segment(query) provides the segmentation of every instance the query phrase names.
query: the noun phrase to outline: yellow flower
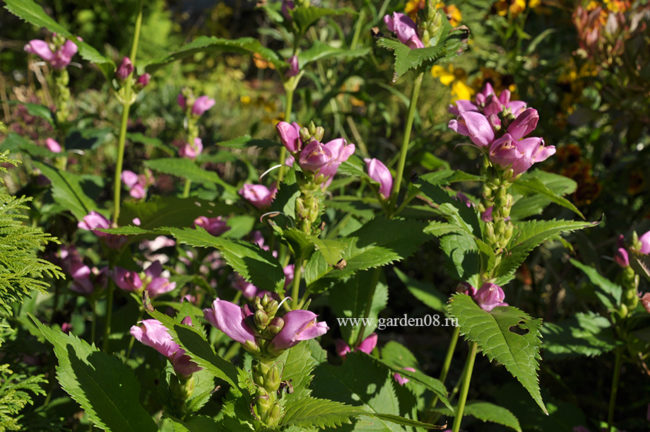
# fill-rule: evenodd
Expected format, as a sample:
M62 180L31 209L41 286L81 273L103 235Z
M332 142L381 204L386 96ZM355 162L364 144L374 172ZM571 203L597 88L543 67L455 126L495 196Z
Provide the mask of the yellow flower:
M444 12L452 27L456 27L460 23L462 19L462 15L459 9L454 5L445 5L445 3L439 0L435 7L438 9L443 9ZM405 6L404 12L412 19L416 22L418 11L424 9L425 5L426 5L425 0L409 0Z
M452 27L455 27L459 25L462 20L462 15L459 9L454 5L449 5L444 8L446 14Z
M520 13L524 11L526 7L526 0L498 0L494 5L498 15L503 16L509 15L513 18L517 17Z
M405 6L405 8L404 13L408 15L409 17L415 21L417 16L418 11L424 8L425 4L425 0L409 0Z
M474 90L467 83L467 75L464 69L454 68L453 65L449 65L447 69L438 65L434 65L431 71L432 76L439 79L442 84L451 88L452 101L461 100L470 100L474 93Z

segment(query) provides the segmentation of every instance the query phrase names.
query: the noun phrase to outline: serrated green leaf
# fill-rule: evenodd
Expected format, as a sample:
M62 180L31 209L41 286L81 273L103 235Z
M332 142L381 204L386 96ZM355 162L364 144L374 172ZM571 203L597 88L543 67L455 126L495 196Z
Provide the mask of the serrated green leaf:
M486 312L477 305L472 298L465 294L457 293L449 300L448 311L451 316L457 318L461 334L471 341L476 343L489 360L499 362L521 383L542 410L547 413L541 396L537 373L539 366L541 341L540 336L541 319L534 319L524 312L512 306L502 307L497 307L490 312Z
M311 390L309 387L313 377L312 372L315 367L322 363L327 361L327 354L314 339L303 342L288 350L277 360L283 364L281 368L282 372L282 379L291 382L293 387L293 392L286 395L283 399L286 404L290 404L296 401L311 395Z
M303 68L308 64L315 61L323 60L332 58L355 57L362 57L370 52L370 48L351 49L344 47L335 47L317 40L312 45L309 49L302 52L298 55L300 67Z
M52 344L58 360L57 371L57 378L62 387L83 409L85 413L94 425L105 430L117 432L135 432L158 431L154 421L139 402L139 383L132 370L115 357L102 352L73 335L67 335L60 330L47 327L34 317L30 315L31 320L39 329L46 341Z
M292 23L296 29L300 34L304 34L308 29L312 25L320 19L327 16L344 15L350 15L355 14L355 11L349 8L340 8L334 9L310 6L299 6L289 11L292 19Z
M47 15L41 6L36 3L32 0L5 0L5 8L15 15L27 22L39 27L46 27L50 32L60 34L71 40L78 46L80 56L85 59L98 65L106 77L113 72L115 65L110 59L102 55L94 48L88 44L79 40L64 27Z
M169 232L180 242L197 247L212 247L218 249L226 262L246 280L252 283L261 290L274 291L284 290L284 275L283 268L275 257L268 251L262 250L258 245L242 241L213 236L203 229L175 228L168 228Z
M434 310L441 311L445 311L445 305L447 300L446 296L439 292L434 286L429 283L410 277L401 271L396 266L393 269L397 276L405 285L410 293L424 304Z
M516 196L517 192L525 194L519 198L515 197L515 201L510 214L513 220L520 220L533 215L541 214L544 209L552 202L548 197L534 192L518 190L515 188L512 190ZM562 196L576 192L577 184L574 180L560 175L540 170L529 171L524 175L536 178L558 196Z
M52 194L55 201L65 209L70 211L79 221L89 213L97 208L97 204L90 198L86 195L81 186L82 177L76 174L59 170L49 165L37 161L33 161L34 166L40 170L52 183Z
M614 350L616 343L616 337L609 319L592 312L585 313L579 312L572 317L557 323L545 323L542 328L544 354L544 359L556 359L579 355L596 356Z
M274 51L263 46L258 39L249 37L245 37L237 39L225 39L216 37L200 36L193 41L188 43L160 58L147 62L145 66L145 70L151 73L172 62L177 61L200 52L231 52L251 55L256 54L260 55L263 59L271 63L278 69L283 69L288 67L287 63L280 59Z
M187 179L200 184L216 184L220 186L233 197L237 197L237 191L235 187L223 181L216 172L206 170L201 168L192 160L185 158L162 158L145 161L145 165L153 170Z
M523 175L515 180L512 186L513 190L524 193L536 193L550 200L550 201L568 209L579 215L583 219L585 219L583 215L574 204L559 195L547 186L537 177Z
M314 244L325 260L328 264L332 266L337 264L341 259L344 251L347 245L345 241L329 239L314 238Z
M204 336L195 328L177 322L172 318L158 311L154 310L148 312L153 318L159 321L165 326L176 343L177 343L183 348L193 361L216 377L223 380L235 388L237 388L237 368L231 363L218 356L213 350L211 345Z
M424 228L423 232L437 237L452 233L461 233L465 231L463 228L451 223L436 221L432 221Z
M522 431L519 421L508 409L502 407L488 402L476 401L468 401L465 407L464 415L473 417L485 422L489 422L502 425L519 432ZM452 417L455 415L453 410L442 408L434 410L437 412Z
M497 284L503 285L513 278L514 273L525 260L532 250L544 242L558 235L594 226L598 223L588 222L560 220L534 220L532 221L525 221L516 223L513 236L506 248L506 253L501 261L494 271L494 275L497 279Z
M581 263L571 258L570 263L582 271L583 271L590 281L592 283L600 290L594 290L596 295L606 308L611 311L618 310L621 303L623 288L619 285L611 281L603 276L594 268Z
M330 400L307 397L289 404L285 409L285 413L281 425L286 426L293 425L306 427L315 426L321 429L338 427L345 423L351 423L351 419L363 412L357 407Z

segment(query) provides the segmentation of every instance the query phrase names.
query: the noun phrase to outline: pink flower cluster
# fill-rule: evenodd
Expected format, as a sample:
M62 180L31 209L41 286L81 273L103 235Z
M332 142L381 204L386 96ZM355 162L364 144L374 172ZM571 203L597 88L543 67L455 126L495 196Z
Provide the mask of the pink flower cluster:
M108 219L96 211L92 211L82 219L78 224L78 228L92 232L97 236L105 239L107 245L113 249L118 249L126 242L126 238L122 236L103 232L98 229L108 229L112 227Z
M138 292L145 289L151 299L165 293L172 291L176 286L176 282L170 282L168 278L163 275L163 270L162 265L159 261L155 261L145 269L142 277L138 272L127 270L117 266L112 273L112 277L118 287L126 291Z
M296 123L279 122L276 127L283 144L299 164L304 171L314 172L315 176L324 180L324 184L327 186L336 173L340 165L348 159L355 151L355 144L348 144L346 140L342 138L335 139L324 144L313 138L307 143L303 143L300 134L300 126Z
M483 90L476 96L474 104L468 100L460 100L449 107L449 112L458 117L449 122L449 128L460 134L468 137L476 147L483 149L487 152L491 162L505 169L512 168L515 176L527 171L534 163L542 162L555 153L555 146L545 146L542 137L527 137L536 129L539 118L538 112L534 109L526 107L526 103L518 100L510 100L510 90L505 90L498 96L488 82Z
M277 192L277 188L275 186L269 187L259 184L244 184L238 192L242 197L248 201L254 206L259 209L269 208Z
M46 41L40 40L32 40L23 48L29 53L37 55L47 62L55 69L61 70L66 68L71 61L71 58L77 53L78 49L77 45L73 41L68 40L60 47L54 51Z
M215 100L205 95L196 98L192 105L191 113L197 117L202 115L216 104ZM187 107L187 102L182 92L177 96L177 102L181 108L186 109Z
M424 45L417 33L417 26L409 16L403 13L394 12L392 15L385 15L383 19L388 29L395 34L402 43L413 49L424 48Z
M145 198L146 194L146 190L148 186L154 183L154 179L151 175L143 174L138 175L132 171L128 170L124 170L121 175L121 179L129 191L130 196L136 199L141 199Z

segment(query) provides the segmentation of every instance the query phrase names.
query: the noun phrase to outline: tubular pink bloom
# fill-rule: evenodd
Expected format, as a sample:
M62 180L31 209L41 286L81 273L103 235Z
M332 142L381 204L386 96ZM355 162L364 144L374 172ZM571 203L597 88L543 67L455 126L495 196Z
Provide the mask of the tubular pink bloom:
M624 248L618 248L614 257L614 261L620 266L624 268L628 267L629 265L629 258L627 250Z
M177 97L177 102L179 106L183 109L187 108L186 107L186 103L185 98L183 95L183 93L179 93Z
M515 141L510 134L506 133L504 136L494 141L490 147L490 160L504 168L512 167L515 176L527 171L534 163L542 162L555 153L555 146L544 146L544 142L542 138L536 137L525 138L519 141Z
M258 288L254 285L244 279L241 275L237 274L235 278L234 284L234 288L242 292L242 294L245 298L250 300L256 297L258 293Z
M61 48L55 52L55 57L52 63L52 66L58 69L62 69L68 66L71 61L72 57L77 53L78 47L73 41L67 40Z
M146 196L146 192L147 180L145 176L139 176L133 172L128 170L122 172L121 177L122 181L129 190L131 196L136 199L141 199Z
M539 118L539 113L534 109L530 108L525 110L520 114L516 118L510 125L507 130L509 134L514 138L512 139L518 140L526 136L532 132L537 126Z
M194 224L196 227L200 227L204 229L214 236L218 236L229 230L230 228L225 220L220 216L213 218L209 218L204 216L200 216L194 220Z
M37 55L48 62L52 62L54 58L54 54L51 49L49 45L46 41L40 40L34 40L30 41L24 48L26 52Z
M489 121L486 116L478 112L470 111L461 112L458 120L452 120L448 123L449 128L462 135L468 136L475 145L479 147L487 147L494 139L494 131Z
M246 317L251 315L250 311L246 312L242 308L235 304L227 301L221 300L217 298L213 301L211 309L203 309L205 318L215 327L237 342L244 344L247 342L255 342L255 338L254 334L249 328L245 322Z
M317 170L317 175L321 175L329 179L333 178L337 171L340 164L346 161L355 151L355 144L347 144L347 140L341 138L330 141L322 146L329 152L330 157L321 168ZM303 167L302 162L301 163L301 167ZM327 182L326 186L330 184Z
M402 386L409 382L409 379L401 376L399 373L394 373L393 378L397 381L400 386ZM413 368L409 367L405 367L404 370L411 372L415 372L417 371Z
M146 191L144 187L140 184L139 183L135 185L134 185L129 192L131 197L135 198L136 199L143 199L146 195Z
M392 192L393 180L392 176L389 170L382 162L375 158L369 159L367 158L363 160L366 164L368 174L370 178L379 183L380 187L379 192L385 199L389 198Z
M274 187L270 188L260 184L244 184L238 193L245 199L257 208L260 209L268 208L271 204L277 192L277 188Z
M161 262L156 260L144 271L146 278L146 289L150 297L153 298L160 295L174 290L176 286L176 282L170 282L168 278L162 276L163 270Z
M472 297L476 296L477 289L472 285L467 282L461 282L463 283L459 283L457 290L459 292L461 292Z
M650 231L648 231L639 238L639 240L641 244L640 253L645 254L650 254Z
M315 172L324 167L333 157L331 151L324 145L318 141L312 140L301 151L299 158L299 163L302 169L309 171Z
M100 237L106 237L110 235L99 231L95 231L98 229L106 229L110 228L110 222L102 215L95 211L91 211L90 213L83 218L83 220L78 223L78 228L91 231L96 235Z
M280 122L276 125L276 129L280 136L281 142L287 149L290 153L294 153L299 152L302 148L302 142L300 138L300 126L296 123Z
M138 183L138 175L132 171L128 170L124 170L121 175L121 179L124 184L129 188L131 188L136 184Z
M345 341L341 339L337 339L335 342L335 349L338 356L344 358L347 354L351 352L351 348L350 347Z
M72 328L71 324L67 322L65 322L61 325L61 329L64 333L68 334Z
M205 112L215 105L215 100L204 95L197 98L194 103L192 109L192 114L199 116L203 115Z
M408 46L412 49L423 48L424 46L422 42L418 37L415 23L406 14L394 12L392 15L384 15L384 22L389 30L395 34L402 43Z
M129 57L124 56L122 60L116 71L116 78L121 81L123 81L133 73L134 67Z
M317 322L317 315L310 311L306 310L293 310L283 315L284 325L281 331L275 336L271 342L272 347L277 350L282 350L290 348L302 341L312 339L320 336L326 333L329 329L325 322Z
M483 220L485 222L491 222L493 219L492 212L493 214L493 206L491 206L483 212L481 214L481 220Z
M181 347L173 341L173 340L167 329L158 321L154 319L148 319L140 322L141 326L132 326L130 330L131 335L140 342L154 349L166 357L171 361L176 373L187 376L202 369L197 364L191 361L189 357Z
M650 293L645 293L640 299L641 303L648 313L650 313Z
M51 152L55 153L59 153L63 150L62 149L61 145L55 140L51 138L47 138L46 141L46 146Z
M292 77L298 75L299 71L299 66L298 57L294 54L289 60L289 68L286 73L287 78L288 77Z
M195 159L203 151L203 146L201 138L196 137L194 141L194 146L189 143L185 143L179 150L179 156L191 159Z
M145 74L139 76L136 82L139 85L142 87L146 87L150 81L151 76L149 73L145 73Z
M479 111L478 107L474 104L468 100L459 100L454 103L456 105L450 104L448 108L448 112L455 116L459 116L461 112L472 111Z
M498 306L507 306L508 304L502 301L505 299L505 295L501 287L495 284L485 282L473 297L474 299L482 309L488 312Z
M115 267L112 277L118 287L126 291L131 291L135 292L140 290L143 284L137 272L127 270L120 267Z
M373 351L376 346L378 338L378 335L375 333L373 333L370 335L362 341L356 349L358 351L360 351L364 353L369 354Z

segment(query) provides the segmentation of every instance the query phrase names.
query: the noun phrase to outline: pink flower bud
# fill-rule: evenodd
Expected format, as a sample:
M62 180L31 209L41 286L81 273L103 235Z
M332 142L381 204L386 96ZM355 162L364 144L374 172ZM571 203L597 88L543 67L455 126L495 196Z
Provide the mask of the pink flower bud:
M481 213L481 220L485 222L492 222L493 218L492 214L493 212L493 206L490 206L490 207Z
M492 126L486 116L481 113L472 111L465 111L460 113L459 119L450 121L448 127L461 135L468 136L475 145L479 147L486 147L490 145L494 139L494 132Z
M288 77L292 77L298 75L299 71L299 66L298 57L294 54L289 60L289 68L285 75Z
M134 67L131 61L128 57L124 57L121 62L117 69L116 74L116 78L121 81L123 81L129 76L133 73Z
M156 297L160 295L174 290L176 286L176 282L170 282L167 277L162 276L163 271L162 264L157 259L144 271L146 279L146 284L145 288L150 298Z
M217 298L214 301L211 308L203 310L205 318L215 327L237 342L244 344L247 342L255 342L255 338L254 334L245 322L246 317L251 315L250 311L246 312L242 308L235 304L227 301L221 300Z
M291 17L289 11L294 9L295 7L294 1L290 0L283 0L281 10L284 17L289 20Z
M516 117L516 119L512 122L508 128L508 133L514 138L512 139L518 140L526 136L534 130L537 126L539 119L539 115L536 109L529 108L524 111Z
M299 132L301 127L296 123L279 122L276 126L276 130L277 130L280 136L282 143L287 149L291 153L295 153L300 151L302 147L302 143Z
M179 156L191 159L195 159L202 152L203 148L202 140L197 137L194 142L194 146L189 143L185 143L179 150Z
M131 291L135 292L140 290L142 287L142 281L139 276L137 272L127 270L120 267L115 267L113 272L112 277L116 285L120 288L126 291Z
M376 333L373 333L370 335L362 341L356 349L358 351L360 351L364 353L369 354L373 351L377 344L378 336Z
M199 96L195 101L192 108L192 113L197 116L201 116L203 114L213 106L216 104L215 100L210 98L207 96Z
M392 175L388 169L382 162L375 158L369 159L367 157L364 161L367 167L367 171L370 178L379 183L380 187L378 192L382 195L384 199L388 199L390 196L392 191L393 181Z
M65 322L61 325L61 329L64 333L68 334L71 331L72 327L70 323L66 322Z
M272 339L271 344L275 350L282 350L290 348L302 341L312 339L320 336L326 333L329 329L325 322L317 322L317 315L310 311L306 310L291 310L282 317L284 321L284 325L281 331Z
M59 153L63 150L59 143L55 140L51 138L47 138L46 141L46 146L51 152L55 153Z
M650 254L650 231L648 231L639 238L641 245L639 252L642 254Z
M239 190L239 194L245 199L259 209L269 208L278 190L274 187L270 188L260 184L244 184L242 188Z
M40 40L34 40L30 41L24 48L26 52L37 55L48 62L51 62L54 58L54 54L51 49L49 45L46 41Z
M186 103L185 98L183 95L183 93L179 93L177 97L177 102L179 106L183 109L187 108L186 107Z
M195 219L194 224L196 227L200 227L204 229L214 236L218 236L229 230L230 228L227 224L226 220L219 216L214 218L210 218L203 216L201 216Z
M507 306L508 304L502 301L505 299L505 295L501 287L496 284L485 282L473 297L481 308L488 312L498 306Z
M614 257L615 262L620 266L624 268L628 267L629 265L629 258L627 250L624 248L618 248Z
M650 293L645 293L640 299L643 306L649 314L650 312Z
M335 349L338 356L344 358L347 354L351 352L351 348L350 347L345 341L341 339L337 339L335 342Z
M399 373L394 373L393 377L397 382L400 386L402 386L409 382L409 379L401 376ZM409 367L405 367L404 370L411 372L416 372L415 368Z
M137 84L142 87L146 87L150 81L151 76L149 73L145 73L145 74L139 76L137 80Z
M410 47L411 49L424 48L422 41L418 38L416 24L406 14L394 12L392 15L384 15L384 22L389 30L395 34L402 43Z

